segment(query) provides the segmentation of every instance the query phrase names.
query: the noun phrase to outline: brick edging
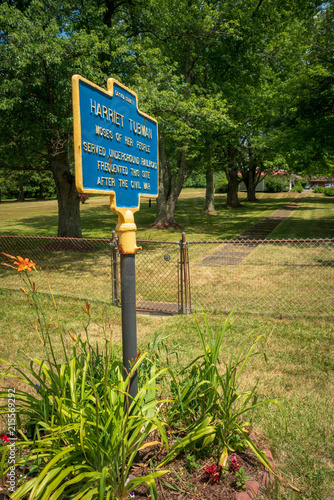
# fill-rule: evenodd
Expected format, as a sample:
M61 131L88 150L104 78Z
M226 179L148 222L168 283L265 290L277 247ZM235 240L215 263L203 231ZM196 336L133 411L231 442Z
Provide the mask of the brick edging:
M245 482L245 491L237 492L236 500L251 500L255 498L258 492L260 485L258 481L249 480ZM261 482L261 486L266 487L273 483L274 479L274 474L269 471L266 466ZM263 451L264 452L269 462L273 465L273 458L272 454L270 450Z

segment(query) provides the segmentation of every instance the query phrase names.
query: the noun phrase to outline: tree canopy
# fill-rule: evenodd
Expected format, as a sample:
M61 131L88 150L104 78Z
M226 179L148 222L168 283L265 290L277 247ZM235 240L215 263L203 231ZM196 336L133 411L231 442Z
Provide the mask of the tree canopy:
M156 225L175 225L174 213L176 201L187 178L195 171L206 172L209 186L213 170L224 170L229 181L228 205L238 206L237 189L240 171L253 188L259 172L276 168L332 170L333 163L333 5L315 0L165 0L82 0L78 2L63 2L47 0L7 1L0 4L0 167L13 174L17 171L37 171L49 173L55 181L59 208L58 236L81 236L78 194L74 185L71 76L76 73L105 88L107 78L114 77L137 92L141 109L156 117L159 124L160 178Z

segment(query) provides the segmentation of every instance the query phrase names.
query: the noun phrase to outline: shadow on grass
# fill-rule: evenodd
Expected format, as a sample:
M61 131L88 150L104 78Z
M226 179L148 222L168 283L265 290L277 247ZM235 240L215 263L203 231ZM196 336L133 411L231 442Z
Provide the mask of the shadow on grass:
M215 195L215 201L216 215L203 214L204 206L204 196L197 196L195 192L195 197L179 199L176 206L175 218L183 230L189 235L193 234L204 239L227 239L235 237L272 213L298 197L290 197L283 193L274 195L260 194L257 202L251 203L245 201L245 195L241 194L240 199L243 207L236 209L226 208L226 195ZM317 218L311 221L291 216L279 226L279 230L274 231L281 237L294 238L321 237L332 237L334 233L334 219L327 216ZM110 211L108 200L104 204L92 206L87 204L81 214L82 233L84 237L110 237L117 224L117 215ZM135 213L135 220L138 230L137 239L180 239L180 230L170 229L159 230L150 228L156 217L156 202L152 200L151 208L147 202L142 203L139 212ZM58 217L54 215L48 215L44 213L14 222L10 234L18 234L52 236L57 236ZM297 211L320 210L325 206L325 211L333 205L334 199L311 195L301 199Z

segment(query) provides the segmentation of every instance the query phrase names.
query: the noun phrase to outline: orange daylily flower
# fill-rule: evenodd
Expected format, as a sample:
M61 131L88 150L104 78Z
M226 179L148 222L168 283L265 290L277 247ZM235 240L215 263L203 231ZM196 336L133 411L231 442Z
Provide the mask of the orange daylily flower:
M14 265L15 263L18 267L18 272L25 270L30 271L35 268L36 263L33 262L27 258L23 259L23 258L19 256L17 257L18 261L14 261Z
M31 271L33 268L35 271L35 267L36 263L35 263L28 258L23 259L22 257L18 256L16 257L11 255L4 252L0 252L7 257L15 261L13 263L17 265L18 266L17 271L27 270ZM15 269L14 267L8 264L4 263L1 264L3 265L14 268Z

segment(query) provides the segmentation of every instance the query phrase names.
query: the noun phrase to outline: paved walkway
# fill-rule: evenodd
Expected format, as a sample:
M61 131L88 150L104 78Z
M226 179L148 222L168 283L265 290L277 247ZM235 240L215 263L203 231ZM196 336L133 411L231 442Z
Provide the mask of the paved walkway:
M251 240L263 240L283 221L298 207L300 203L307 194L308 193L304 191L296 198L291 201L282 208L276 211L266 218L255 224L235 238L235 240L244 241L244 244L240 245L236 244L224 244L215 252L202 259L198 265L206 267L220 267L224 266L235 267L255 248L259 245Z

